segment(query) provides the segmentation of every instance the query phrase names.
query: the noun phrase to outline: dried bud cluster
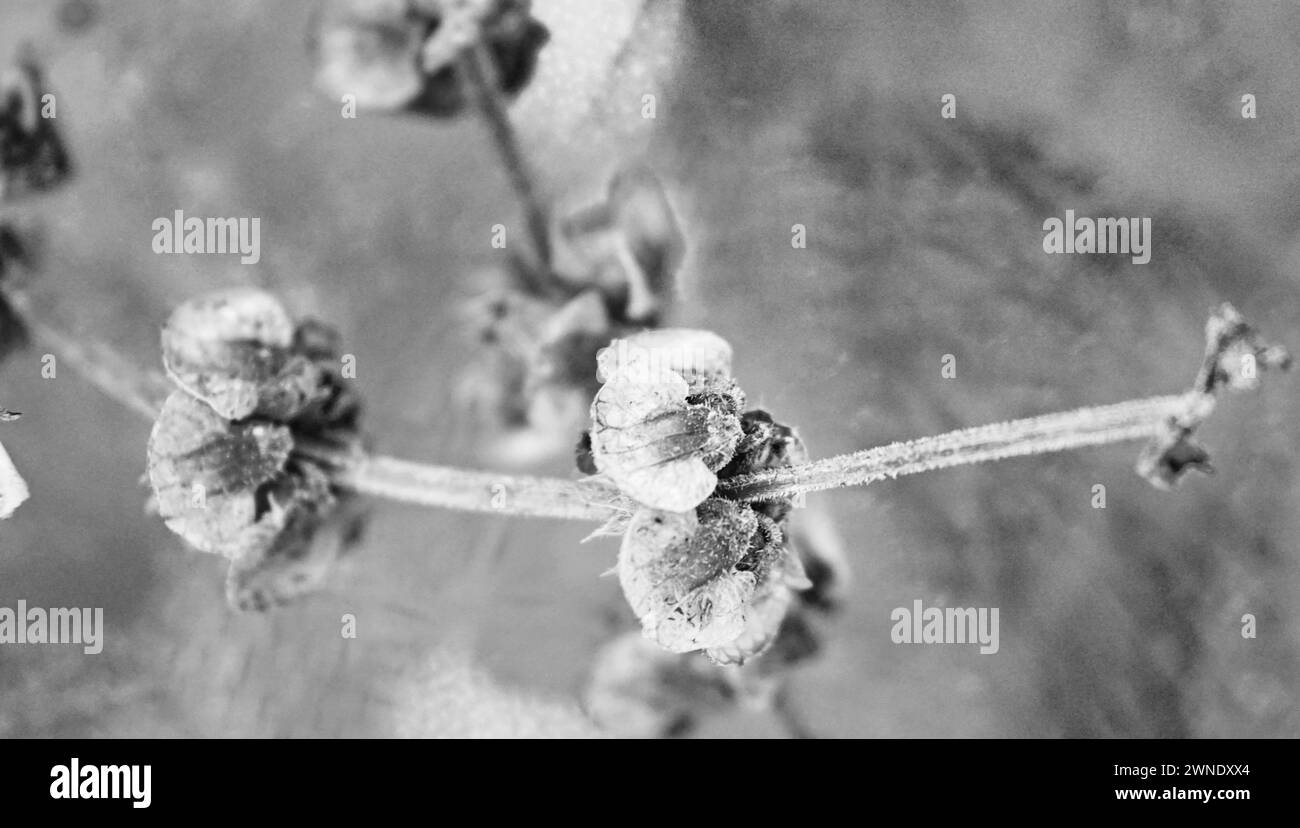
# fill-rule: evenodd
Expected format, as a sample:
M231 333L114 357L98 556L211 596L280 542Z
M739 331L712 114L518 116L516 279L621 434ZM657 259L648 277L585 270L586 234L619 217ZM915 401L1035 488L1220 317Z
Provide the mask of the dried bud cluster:
M167 526L200 551L223 555L232 561L228 590L230 602L241 609L261 609L287 601L316 587L342 549L337 537L355 535L355 526L342 526L339 497L325 468L293 451L299 440L349 446L356 442L359 407L337 373L337 344L332 331L312 321L295 325L275 298L254 289L236 289L201 297L179 306L167 323L162 334L165 368L180 389L168 396L149 439L148 475Z
M384 111L402 110L438 117L453 117L463 110L468 100L461 57L480 44L486 51L499 88L510 96L519 93L533 76L538 53L550 37L547 28L530 15L530 0L329 0L313 25L310 43L316 65L317 86L337 100L351 94L359 107Z
M1165 423L1162 432L1139 456L1137 472L1158 489L1168 490L1174 487L1189 470L1212 473L1208 452L1192 438L1195 430L1213 408L1216 394L1222 390L1237 391L1255 390L1259 385L1259 373L1268 370L1288 370L1292 359L1284 348L1267 342L1241 315L1231 304L1225 303L1212 313L1206 324L1206 351L1202 366L1190 395L1187 413Z
M786 542L784 527L793 503L787 498L752 505L711 497L721 477L752 472L803 461L805 452L795 433L762 411L744 412L745 396L731 375L731 348L723 339L707 331L665 329L615 341L598 355L598 376L605 381L591 405L592 427L587 440L593 469L609 478L623 493L643 504L624 533L618 564L620 584L647 637L673 653L703 649L715 663L739 663L766 650L775 639L796 592L811 586L799 559Z

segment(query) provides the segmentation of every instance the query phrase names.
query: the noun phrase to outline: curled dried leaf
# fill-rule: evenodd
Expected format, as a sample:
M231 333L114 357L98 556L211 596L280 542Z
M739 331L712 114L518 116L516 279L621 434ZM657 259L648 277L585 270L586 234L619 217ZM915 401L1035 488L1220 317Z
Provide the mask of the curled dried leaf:
M685 241L676 216L662 184L652 171L642 166L619 171L610 179L605 201L575 213L559 223L560 238L585 266L589 276L610 299L611 306L617 308L620 322L654 324L673 291L676 275L684 255Z
M1192 439L1193 428L1171 420L1165 424L1161 434L1146 447L1140 456L1136 468L1137 473L1158 489L1168 491L1175 487L1187 472L1193 470L1208 474L1213 472L1207 451Z
M214 409L223 418L236 420L255 415L288 420L326 395L322 373L316 362L296 347L296 327L283 306L272 295L253 289L240 288L212 293L185 302L175 310L162 330L163 361L168 374L178 386Z

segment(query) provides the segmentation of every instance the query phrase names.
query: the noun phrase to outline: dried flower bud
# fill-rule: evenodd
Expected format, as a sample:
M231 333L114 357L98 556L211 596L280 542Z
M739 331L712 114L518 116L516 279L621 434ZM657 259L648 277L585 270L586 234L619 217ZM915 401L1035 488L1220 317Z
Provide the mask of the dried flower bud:
M2 443L0 443L0 520L8 519L22 503L28 499L30 493L27 484L14 465Z
M654 324L674 287L676 273L684 256L685 242L676 215L661 183L651 170L639 167L619 171L610 181L605 201L576 213L560 223L559 230L562 239L591 272L589 276L609 298L622 323Z
M454 116L464 109L467 99L459 59L464 50L480 40L486 48L502 91L512 95L520 91L533 76L539 51L549 38L546 28L531 16L529 0L330 0L314 23L308 45L317 66L317 86L335 98L353 94L359 107L384 111L404 110L440 117Z
M281 304L271 295L254 289L235 289L211 294L188 301L175 310L162 330L163 361L168 374L181 388L209 405L222 417L236 421L255 414L287 421L321 398L324 392L322 372L314 360L295 348L295 325Z
M68 177L72 169L69 156L56 127L56 119L41 116L42 96L47 92L40 69L30 54L23 54L15 65L0 74L0 203L26 193L51 189Z
M757 637L750 625L755 612L754 599L767 596L770 578L784 579L787 574L780 531L775 524L742 504L710 498L693 511L679 513L645 509L634 514L620 549L617 572L625 597L642 624L644 634L672 652L734 647L745 650ZM754 622L765 630L771 620L765 617Z
M660 330L616 341L598 355L598 377L605 381L591 405L591 445L594 464L626 494L651 508L683 512L695 507L712 493L717 483L716 472L730 462L742 435L738 412L745 397L730 375L730 347L720 338L706 331Z
M1172 489L1188 471L1194 470L1209 474L1213 472L1206 449L1191 439L1193 429L1171 420L1165 424L1163 432L1140 455L1136 468L1137 473L1158 489L1166 491Z
M1256 389L1259 384L1259 373L1266 370L1288 370L1292 360L1284 348L1266 342L1254 327L1247 323L1231 304L1224 303L1211 315L1206 324L1207 343L1205 360L1195 388L1203 393L1215 393L1221 386L1236 391Z

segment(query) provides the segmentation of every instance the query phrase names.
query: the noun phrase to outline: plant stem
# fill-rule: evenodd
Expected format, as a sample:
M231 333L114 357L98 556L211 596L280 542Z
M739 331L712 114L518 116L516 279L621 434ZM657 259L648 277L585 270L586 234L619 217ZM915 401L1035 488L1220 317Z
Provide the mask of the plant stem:
M358 493L417 505L516 516L605 521L636 509L636 504L608 485L595 481L515 475L419 463L380 455L352 454L325 446L295 444L296 453L333 467L332 478L337 485Z
M1071 411L958 430L944 434L895 443L809 463L730 478L719 483L718 494L745 503L839 487L859 485L942 468L1157 436L1170 418L1182 418L1195 408L1198 418L1206 412L1207 396L1194 393L1157 397Z
M1205 382L1187 393L1141 399L981 426L876 447L817 461L721 480L715 495L741 502L756 502L833 488L860 485L943 468L1160 436L1172 424L1192 428L1212 411L1216 397ZM606 522L637 510L638 504L604 481L514 475L419 463L298 439L293 452L331 468L336 485L363 494L416 505L506 515ZM26 294L11 287L1 292L34 333L102 391L152 420L171 386L160 373L140 370L105 346L91 346L34 319Z
M68 364L78 373L107 395L151 420L156 418L163 402L172 389L171 384L160 372L143 371L105 344L87 338L70 335L40 320L33 311L30 297L21 289L5 286L0 293L0 301L6 301L21 317L34 339L52 351L58 360Z
M488 128L525 215L525 223L535 254L539 273L546 280L546 284L532 286L548 294L556 288L551 283L551 254L549 217L537 193L532 172L519 146L515 132L509 120L497 77L497 73L485 43L477 39L460 54L460 66L467 88Z

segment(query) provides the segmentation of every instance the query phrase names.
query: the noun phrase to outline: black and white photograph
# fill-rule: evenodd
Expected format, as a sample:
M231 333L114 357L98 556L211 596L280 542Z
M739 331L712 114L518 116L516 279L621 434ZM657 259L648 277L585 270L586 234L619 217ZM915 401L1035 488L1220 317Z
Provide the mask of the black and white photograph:
M0 0L0 740L65 743L60 764L33 762L44 800L119 798L150 808L148 774L110 771L114 747L215 740L818 739L1103 742L1096 799L1190 799L1225 815L1251 796L1247 756L1229 742L1300 737L1300 401L1292 359L1300 340L1300 3L1244 0ZM1120 748L1130 740L1202 741L1204 765Z

